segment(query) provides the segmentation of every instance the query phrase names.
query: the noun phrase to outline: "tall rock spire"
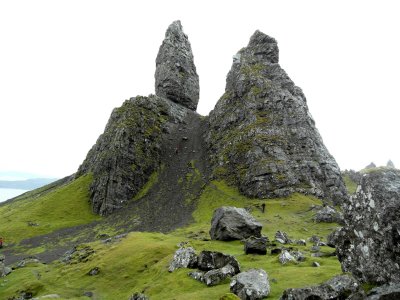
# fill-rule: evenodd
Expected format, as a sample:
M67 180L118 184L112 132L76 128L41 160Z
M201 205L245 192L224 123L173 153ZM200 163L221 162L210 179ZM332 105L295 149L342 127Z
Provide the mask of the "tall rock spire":
M186 107L192 110L196 110L199 99L199 79L194 62L191 46L187 36L183 31L180 21L174 21L168 28L166 32L164 41L160 47L156 60L155 85L155 91L157 96L169 99Z
M214 167L214 176L224 178L237 184L242 193L248 196L261 198L286 196L294 192L312 194L322 198L329 199L335 203L340 203L348 196L337 163L325 147L307 107L306 99L301 89L296 86L279 64L279 49L275 39L257 30L251 37L248 46L239 51L234 57L232 67L227 77L225 94L221 97L209 118L210 128L207 138L211 161Z

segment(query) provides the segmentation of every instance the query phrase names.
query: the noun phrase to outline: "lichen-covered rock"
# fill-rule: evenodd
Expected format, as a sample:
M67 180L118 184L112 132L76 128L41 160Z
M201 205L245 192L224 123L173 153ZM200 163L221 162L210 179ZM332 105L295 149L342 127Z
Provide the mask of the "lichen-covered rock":
M198 258L196 254L194 249L191 247L181 247L175 252L174 257L169 267L169 272L173 272L175 270L179 268L196 268L197 266Z
M338 240L340 237L340 232L342 229L342 227L338 227L330 233L327 238L327 246L334 248L336 248L336 243L337 245Z
M400 283L400 170L380 168L372 170L364 175L355 195L351 197L350 202L343 205L345 224L335 239L337 254L342 266L343 271L352 273L356 278L362 282L381 284L392 282Z
M135 293L128 299L131 300L149 300L149 296L148 298L145 294L141 293Z
M251 237L245 241L244 250L246 254L255 254L266 255L267 249L268 238L266 237L254 238L256 237Z
M287 233L282 231L277 231L275 235L275 240L280 243L283 244L288 244L292 243L292 242Z
M318 210L313 219L317 222L333 223L337 223L342 224L343 222L343 215L332 207L328 205L326 205L318 209Z
M385 285L378 287L374 288L368 293L366 298L364 299L371 300L395 300L400 299L400 284L395 284L393 285Z
M86 159L79 168L76 177L89 173L93 173L93 181L90 187L90 198L93 212L102 215L108 215L122 207L124 203L132 199L140 190L148 180L150 176L160 165L160 154L162 143L163 132L170 124L182 119L186 114L185 108L170 101L156 96L152 95L148 97L139 96L125 101L121 107L114 109L103 134L98 139L96 143L88 153Z
M192 110L196 110L199 98L199 78L197 74L190 43L187 36L183 31L180 21L174 21L168 28L166 32L164 41L160 47L156 60L155 85L156 95L162 97L169 99L186 107Z
M229 264L219 269L214 269L204 273L200 281L204 283L208 286L213 286L217 285L222 282L226 279L233 276L238 273L235 272L235 268Z
M211 222L211 226L210 233L211 239L216 240L239 240L248 238L253 236L256 237L261 237L261 231L262 227L261 223L257 222L254 217L243 208L229 207L221 207L215 210Z
M268 296L270 292L270 286L267 273L261 269L252 269L241 273L232 278L230 285L230 291L238 296L242 300L251 300L262 299Z
M342 276L337 276L318 286L314 286L302 288L292 288L286 289L280 299L283 300L296 300L319 299L346 299L350 294L355 293L359 291L360 287L355 279L347 275L340 275Z
M209 116L210 130L206 138L213 167L215 177L224 178L236 183L242 193L248 196L261 198L286 196L294 192L311 194L340 203L347 198L347 192L341 176L339 167L324 145L308 109L304 94L291 80L278 63L278 49L276 40L256 30L251 38L249 44L235 55L232 67L227 77L226 90Z
M296 262L296 258L291 255L289 251L286 250L282 250L282 251L278 257L279 262L283 265L284 265L291 262Z
M219 269L229 264L229 265L233 267L236 274L240 272L240 267L238 261L233 256L224 254L220 252L207 251L203 251L199 254L198 261L198 267L200 270L207 271L217 269Z

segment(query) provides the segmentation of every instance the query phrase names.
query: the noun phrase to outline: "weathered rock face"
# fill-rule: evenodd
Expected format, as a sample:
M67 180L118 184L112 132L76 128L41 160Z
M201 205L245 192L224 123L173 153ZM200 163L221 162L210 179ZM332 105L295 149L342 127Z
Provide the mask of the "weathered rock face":
M316 222L320 222L333 223L335 222L341 224L343 223L343 214L337 211L332 207L328 205L327 205L317 209L317 214L313 217Z
M156 61L155 84L156 95L162 97L169 99L186 107L192 110L196 110L199 98L199 78L197 74L190 43L187 36L183 31L180 21L174 21L168 28L166 32L164 41L160 47Z
M126 100L122 106L113 111L104 132L98 139L96 143L88 153L86 158L77 172L77 177L87 173L93 173L93 181L90 188L90 196L93 212L102 215L107 215L119 208L127 201L131 200L148 180L150 176L159 166L163 132L168 130L169 124L181 119L185 114L186 108L165 99L152 95L148 97L137 97Z
M173 272L175 270L179 268L196 268L197 266L198 257L197 256L194 249L191 247L186 247L188 248L181 247L175 252L173 260L170 264L169 268L169 272Z
M237 183L242 193L248 196L262 198L284 196L296 191L330 199L339 204L347 195L338 165L325 147L307 107L306 99L300 88L296 87L278 63L278 49L276 40L256 30L251 38L249 44L235 55L233 64L227 78L226 90L209 116L210 130L207 137L210 156L214 169L214 176L225 178Z
M400 170L392 169L376 169L363 176L361 184L357 189L357 193L351 198L349 203L343 205L345 225L335 237L336 249L338 257L341 262L343 271L350 272L362 282L381 284L393 282L400 283Z
M240 272L240 268L239 264L235 258L234 256L224 254L220 252L206 251L202 251L199 256L198 259L198 267L200 270L207 271L221 268L229 264L230 265L234 268L235 272L235 274Z
M397 284L393 285L386 285L375 288L372 289L367 295L366 299L369 300L393 300L400 299L400 284Z
M292 288L285 290L283 294L280 299L283 300L289 300L324 299L346 299L350 294L357 293L360 288L359 284L351 277L347 275L340 275L342 276L337 276L329 280L321 285L303 288Z
M263 299L269 295L270 291L270 286L267 273L261 269L251 269L235 276L232 280L230 286L230 290L235 294L242 300L250 300Z
M246 254L255 254L266 255L267 249L268 238L267 237L263 237L259 238L251 237L245 241L244 250Z
M386 167L391 168L395 168L395 165L394 164L390 159L387 163Z
M262 225L253 218L246 210L242 208L230 207L222 207L215 210L212 218L211 223L210 235L212 239L217 240L239 240L251 237L252 236L257 237L261 237L261 233Z

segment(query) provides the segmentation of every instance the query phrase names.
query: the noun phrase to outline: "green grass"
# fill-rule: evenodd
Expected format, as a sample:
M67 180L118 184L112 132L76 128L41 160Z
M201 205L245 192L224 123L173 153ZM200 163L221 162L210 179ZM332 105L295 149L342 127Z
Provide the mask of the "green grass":
M135 201L140 199L147 195L147 194L152 187L158 182L159 174L160 171L159 170L155 170L150 176L148 180L144 186L141 189L134 197L133 200ZM161 166L161 171L163 168L163 166Z
M0 294L6 298L15 295L18 290L31 289L38 296L55 293L67 299L88 299L81 297L85 291L93 291L95 299L127 299L132 293L144 291L152 300L163 299L219 299L229 293L229 282L213 287L208 287L188 277L189 269L180 269L170 274L167 269L179 242L188 241L199 252L203 250L214 250L233 255L237 258L243 271L253 268L263 268L268 274L270 279L274 278L276 282L271 282L271 293L268 299L279 299L284 289L318 284L342 272L336 257L314 258L310 257L309 249L311 245L297 247L306 254L307 260L301 263L282 266L277 260L277 256L269 254L265 256L245 255L241 241L224 242L207 240L210 222L214 209L224 205L233 205L239 207L248 207L253 215L263 224L263 233L272 240L277 229L286 231L292 239L307 238L315 234L325 237L336 224L313 223L312 213L309 209L310 205L321 204L321 201L313 197L296 194L284 199L259 200L246 198L235 189L222 182L214 181L205 188L193 215L195 222L168 234L133 232L119 242L108 244L94 242L89 245L96 251L88 262L68 265L57 262L47 265L38 265L16 270L4 280L0 281ZM86 273L93 267L100 267L100 275L90 276ZM266 203L266 212L262 213L257 207L262 203ZM315 268L311 266L313 261L320 262L321 268ZM333 250L323 246L322 251L327 253ZM236 299L231 297L226 299Z
M12 202L0 207L0 232L7 244L12 244L17 243L24 239L52 232L58 229L89 223L95 220L100 220L99 216L92 214L89 201L89 186L92 181L92 175L85 175L70 183L44 195L36 198L29 198ZM29 222L36 224L38 226L28 226Z
M355 194L355 193L357 189L357 183L353 181L350 177L351 176L346 175L342 177L346 186L347 190L350 195Z

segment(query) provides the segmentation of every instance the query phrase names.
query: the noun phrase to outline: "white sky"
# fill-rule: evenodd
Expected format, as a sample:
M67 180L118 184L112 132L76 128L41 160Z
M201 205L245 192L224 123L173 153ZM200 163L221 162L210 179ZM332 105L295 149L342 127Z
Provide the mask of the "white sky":
M0 171L13 170L60 177L74 173L98 137L103 131L112 109L133 96L154 93L155 59L166 29L173 20L180 19L191 43L200 80L200 100L198 110L203 115L208 114L224 91L226 75L230 68L233 55L246 44L256 28L277 39L280 50L280 63L295 83L303 89L311 112L327 147L342 168L361 169L372 161L379 165L385 164L390 157L399 168L400 164L399 114L400 22L398 1L244 1L98 1L13 0L0 2Z

